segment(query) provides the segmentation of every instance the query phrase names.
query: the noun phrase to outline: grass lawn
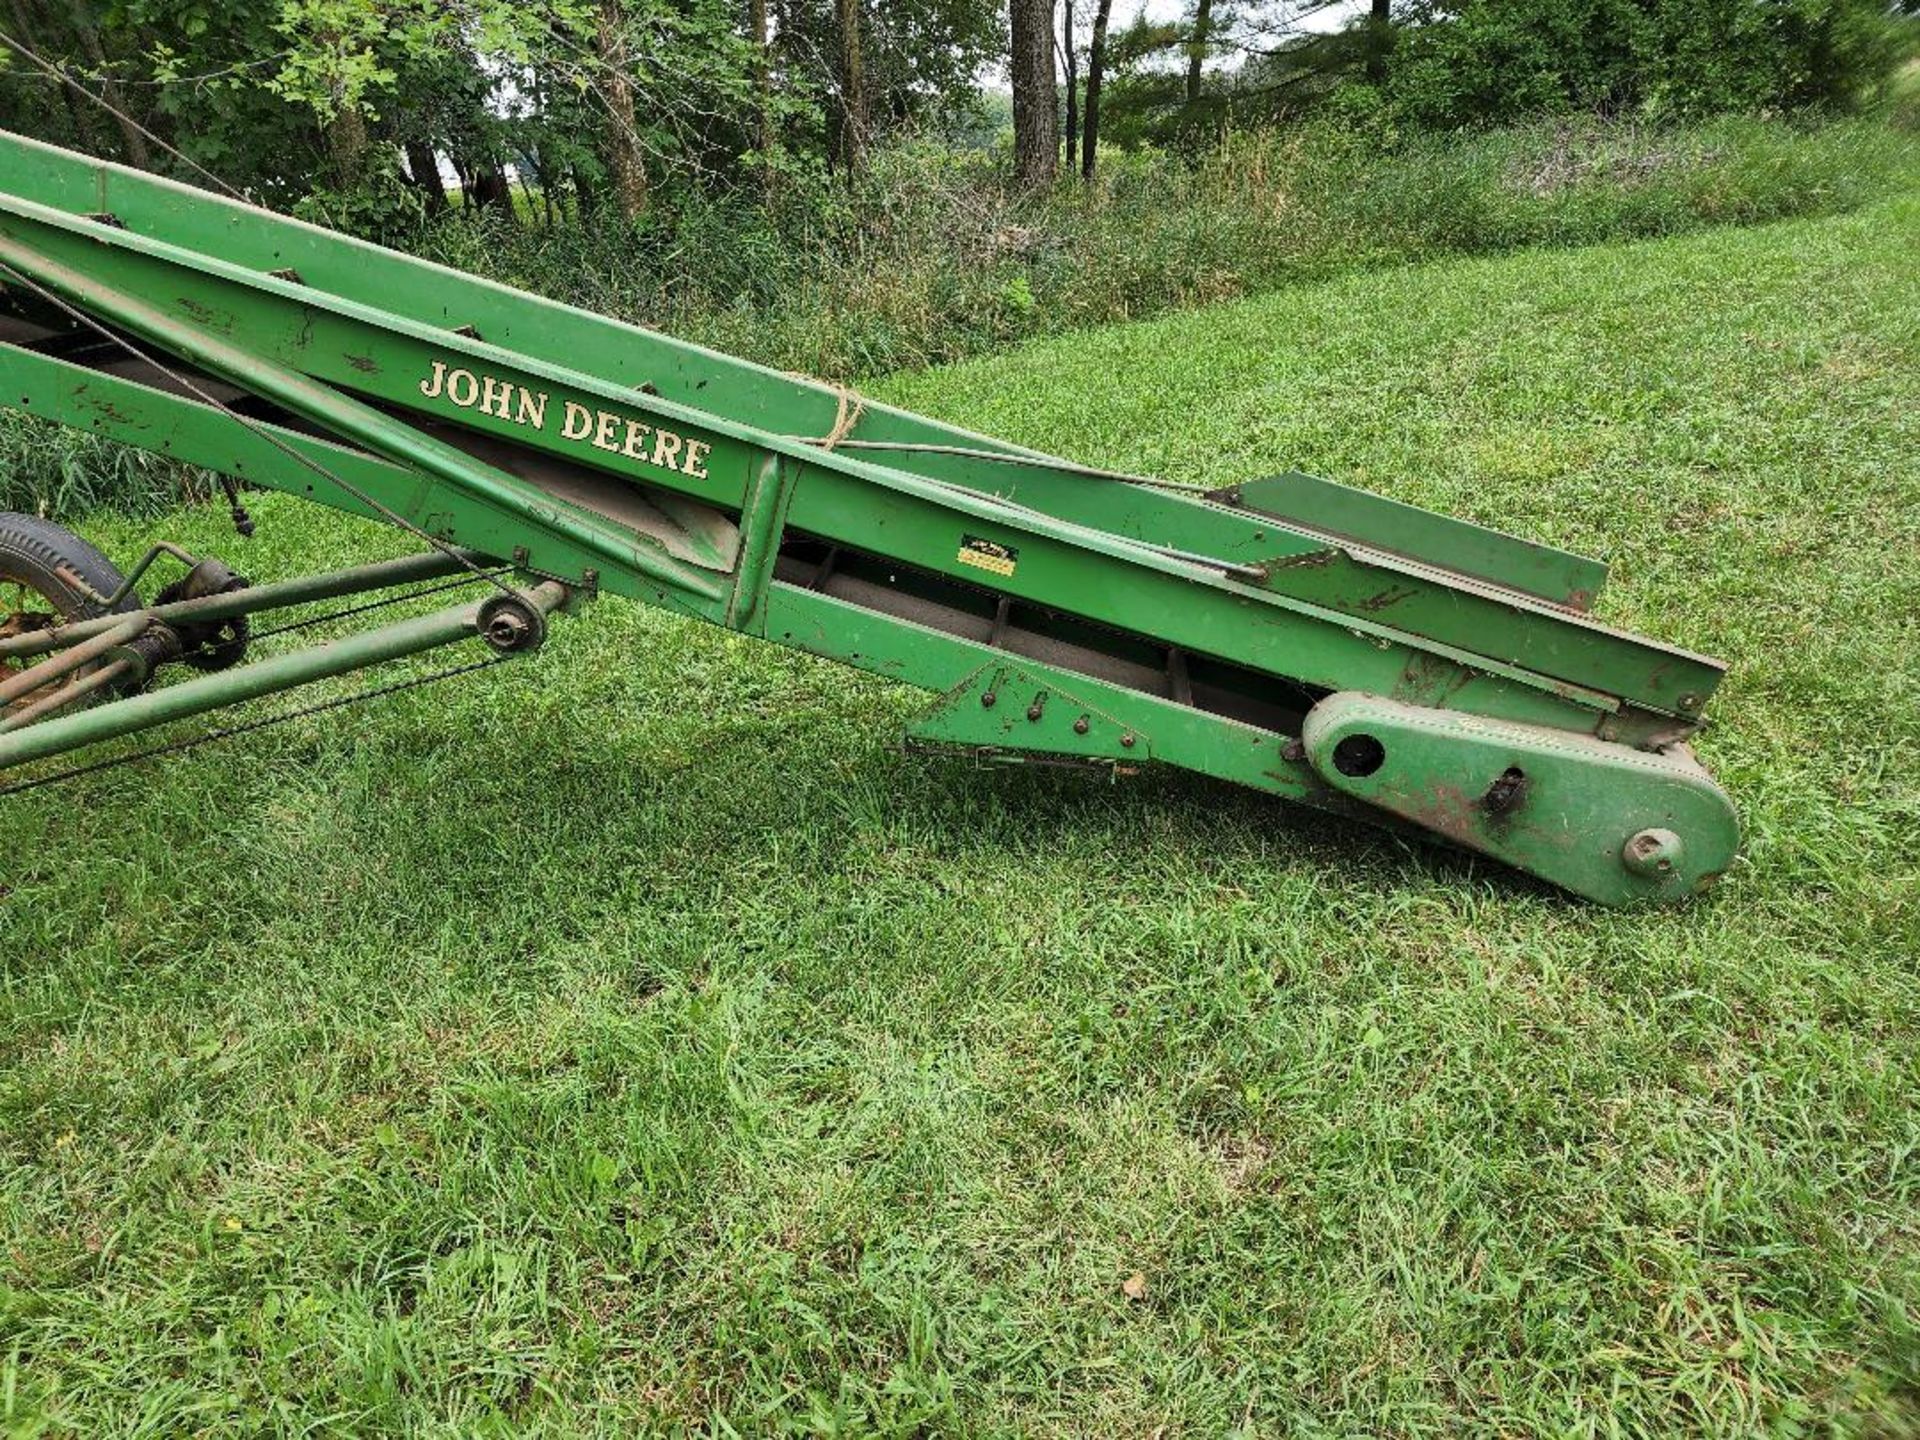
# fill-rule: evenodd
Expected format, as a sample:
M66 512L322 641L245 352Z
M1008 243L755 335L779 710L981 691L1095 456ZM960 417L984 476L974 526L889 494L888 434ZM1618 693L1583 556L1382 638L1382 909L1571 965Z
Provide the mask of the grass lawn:
M524 665L0 803L0 1423L21 1434L765 1432L1126 1435L1920 1433L1920 195L1851 215L1658 243L1402 269L1063 341L878 387L885 397L1091 462L1219 483L1294 465L1613 559L1604 617L1735 662L1701 751L1746 814L1748 856L1710 900L1682 912L1605 913L1491 867L1188 778L981 772L901 755L896 738L925 698L822 663L609 601ZM178 515L163 528L265 577L398 549L392 537L269 496L255 541L225 538L222 507ZM124 564L148 532L125 520L92 527Z

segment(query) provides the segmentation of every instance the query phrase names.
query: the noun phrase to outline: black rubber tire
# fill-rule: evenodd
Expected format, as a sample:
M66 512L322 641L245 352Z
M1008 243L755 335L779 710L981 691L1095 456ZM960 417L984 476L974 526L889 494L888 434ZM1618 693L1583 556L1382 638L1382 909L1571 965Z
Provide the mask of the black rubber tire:
M67 621L91 618L107 611L82 586L102 596L114 595L124 582L124 576L97 548L65 528L36 516L12 512L0 512L0 584L21 583L37 591ZM138 607L137 598L130 596L114 608L114 613L130 612Z

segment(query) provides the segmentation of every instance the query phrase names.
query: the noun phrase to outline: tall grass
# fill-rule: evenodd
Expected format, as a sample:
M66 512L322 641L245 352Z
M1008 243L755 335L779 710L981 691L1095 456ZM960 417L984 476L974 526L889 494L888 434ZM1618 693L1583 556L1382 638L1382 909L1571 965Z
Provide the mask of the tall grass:
M1732 117L1681 129L1596 121L1542 124L1467 136L1383 136L1367 124L1234 134L1198 160L1156 152L1103 155L1098 183L1026 195L1006 183L1004 157L918 142L878 152L852 186L788 184L773 196L688 197L639 226L536 226L493 218L448 217L420 233L413 248L429 258L776 366L845 381L948 362L1029 338L1163 313L1368 267L1537 246L1579 245L1846 210L1920 178L1920 137L1895 117L1818 125ZM73 514L103 503L149 509L203 479L17 418L0 420L0 507Z
M1883 122L1855 121L1808 128L1783 120L1728 118L1693 127L1655 129L1619 122L1550 123L1468 136L1418 136L1393 140L1321 126L1233 135L1196 163L1160 152L1104 155L1098 184L1026 196L1007 186L999 157L910 144L880 154L849 191L766 207L740 199L689 208L656 230L539 232L455 219L424 236L424 254L777 366L846 381L960 359L1016 340L1175 310L1369 266L1543 245L1578 245L1845 210L1920 177L1920 143Z
M13 410L0 410L0 509L67 519L103 509L137 517L156 516L182 501L197 501L215 492L216 477L155 454Z

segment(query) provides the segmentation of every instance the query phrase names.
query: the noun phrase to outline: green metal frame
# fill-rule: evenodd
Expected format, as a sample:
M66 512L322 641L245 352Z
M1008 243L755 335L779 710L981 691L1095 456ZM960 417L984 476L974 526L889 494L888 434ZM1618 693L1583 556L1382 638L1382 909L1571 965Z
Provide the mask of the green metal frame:
M1580 739L1592 756L1676 751L1693 731L1725 668L1715 661L1604 627L1586 613L1606 574L1599 563L1304 476L1273 477L1203 497L1105 475L439 267L139 172L0 134L0 280L36 329L0 348L3 403L346 511L394 522L569 585L627 596L943 693L917 739L1015 758L1173 763L1345 813L1421 821L1341 784L1301 741L1305 719L1326 697L1348 693ZM1620 863L1622 877L1548 876L1607 902L1673 897L1714 878L1705 864L1654 882ZM42 290L125 336L192 381L127 366L96 336L50 324ZM1534 789L1526 804L1554 810L1565 786L1618 785L1617 770L1596 759ZM1535 847L1426 827L1546 875ZM1721 795L1716 839L1688 853L1730 856L1737 827ZM247 427L205 401L226 392L251 396Z

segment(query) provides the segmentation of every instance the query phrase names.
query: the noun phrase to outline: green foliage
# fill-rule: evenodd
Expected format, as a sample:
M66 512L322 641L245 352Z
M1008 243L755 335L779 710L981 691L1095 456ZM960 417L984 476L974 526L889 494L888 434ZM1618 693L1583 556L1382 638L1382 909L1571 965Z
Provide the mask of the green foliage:
M1109 55L1115 71L1103 129L1120 143L1189 144L1230 126L1255 127L1292 123L1303 116L1341 122L1358 106L1366 123L1383 122L1403 132L1512 124L1547 117L1602 115L1656 123L1773 111L1840 113L1874 107L1885 97L1891 76L1920 42L1920 25L1900 19L1880 0L1470 0L1397 0L1390 25L1380 27L1361 9L1345 29L1322 34L1286 26L1284 6L1215 6L1215 20L1230 31L1245 63L1209 72L1197 101L1185 94L1183 27L1141 20L1117 33Z
M1680 117L1776 109L1850 109L1879 94L1911 46L1911 28L1893 19L1882 0L1507 0L1470 0L1465 5L1418 0L1405 6L1388 74L1387 91L1404 124L1439 128L1505 122L1528 116L1586 111Z
M825 180L792 187L771 210L744 200L690 202L633 236L566 229L541 233L457 216L425 232L427 254L498 278L776 365L842 379L940 363L1028 337L1191 306L1361 267L1534 245L1580 244L1847 209L1920 175L1914 142L1870 121L1812 127L1730 118L1690 127L1566 122L1466 137L1392 137L1327 123L1284 133L1235 134L1194 161L1149 150L1105 156L1097 186L1028 198L1008 188L997 155L960 155L933 143L879 150L849 190Z
M0 411L0 510L69 518L105 511L151 518L184 501L197 501L216 493L217 478L146 451L137 450L12 409Z
M1920 134L1920 59L1916 59L1903 68L1891 84L1887 109L1888 122L1898 130L1913 134Z
M395 187L405 183L428 208L442 205L441 171L451 171L460 208L513 211L508 180L518 178L530 217L585 219L607 204L616 155L640 166L648 193L758 191L790 165L808 171L828 158L828 110L840 101L838 7L833 0L787 0L763 53L735 0L465 0L279 0L269 5L218 6L169 0L93 0L71 6L15 6L21 38L127 115L226 181L286 210L309 196L308 212L385 236L404 215ZM870 143L911 124L943 122L970 108L977 75L1001 41L997 7L988 0L870 1L856 7L864 57L862 134ZM0 63L0 124L93 153L193 175L159 148L27 64Z
M283 0L276 28L286 42L284 60L266 86L272 93L311 109L322 124L338 120L349 111L368 117L376 116L375 95L389 91L399 75L380 52L393 50L398 44L419 45L424 37L394 24L392 13L354 0Z
M1920 364L1920 198L1910 193L1841 218L1367 273L885 383L876 395L1082 459L1214 485L1297 466L1613 559L1601 616L1733 660L1703 750L1744 807L1749 855L1708 902L1677 914L1600 912L1468 859L1189 779L980 770L902 755L897 738L926 697L729 634L604 600L511 667L0 804L0 1431L60 1435L1664 1436L1911 1436L1920 1426L1920 1167L1915 1166L1920 934ZM268 577L374 558L405 538L270 495L253 541L235 542L217 506L176 514L163 532ZM158 527L127 522L88 527L124 565Z

